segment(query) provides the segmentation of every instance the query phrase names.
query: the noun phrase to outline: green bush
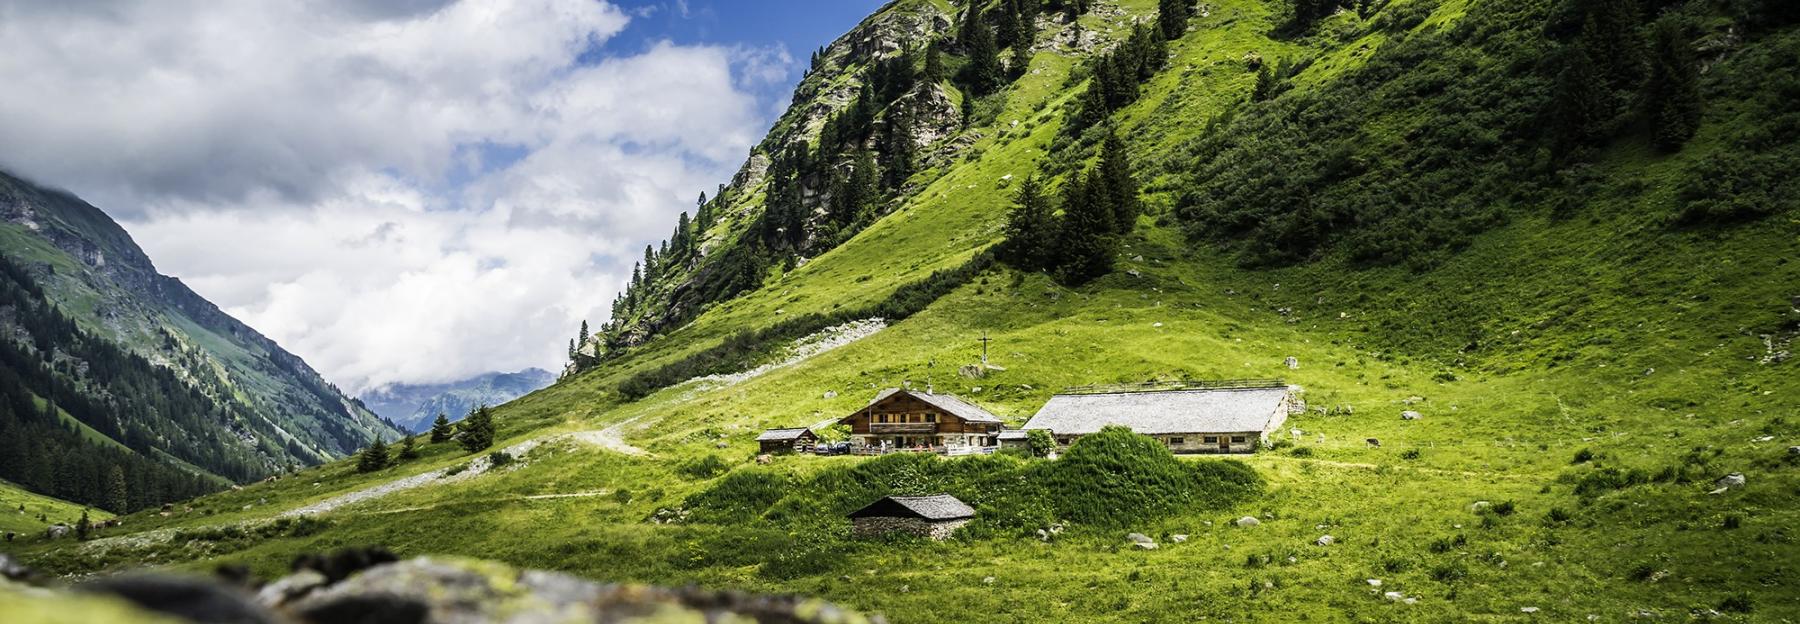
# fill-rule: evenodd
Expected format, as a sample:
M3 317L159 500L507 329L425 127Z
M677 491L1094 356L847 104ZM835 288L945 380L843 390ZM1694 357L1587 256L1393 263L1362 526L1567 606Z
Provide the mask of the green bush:
M1001 455L948 458L923 454L893 454L852 464L827 467L799 484L783 474L760 469L734 471L685 501L694 521L721 523L764 521L790 528L845 524L843 516L883 496L949 493L975 508L978 515L960 534L972 537L1026 535L1058 521L1107 528L1151 520L1185 508L1223 508L1260 493L1260 479L1248 466L1236 461L1183 461L1172 456L1163 444L1121 428L1109 428L1074 443L1062 459L1052 462Z
M702 457L682 463L677 470L687 476L699 479L707 479L726 473L730 468L730 464L716 454L709 454Z

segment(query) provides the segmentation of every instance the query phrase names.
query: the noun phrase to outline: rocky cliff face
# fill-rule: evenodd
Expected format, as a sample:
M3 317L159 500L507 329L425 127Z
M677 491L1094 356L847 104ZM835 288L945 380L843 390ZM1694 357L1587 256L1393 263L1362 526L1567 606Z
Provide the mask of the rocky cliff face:
M29 267L52 301L84 328L177 373L179 377L219 401L236 407L234 416L222 419L219 426L245 447L259 449L270 472L288 465L313 463L349 454L376 435L396 436L396 429L341 393L301 359L191 290L177 279L158 273L150 259L122 228L99 209L66 192L50 190L0 172L0 252Z
M771 166L791 146L812 146L829 120L852 106L880 63L910 50L920 54L932 40L949 40L954 17L930 2L902 1L891 3L822 50L810 72L795 89L791 105L709 205L717 221L703 224L697 235L697 254L628 306L594 342L582 345L570 371L578 370L621 350L636 346L680 326L721 295L718 283L742 280L738 261L719 261L742 249L747 231L768 208ZM968 142L959 140L963 132L962 112L947 83L922 82L881 107L902 106L909 112L915 168L931 167L954 159ZM815 175L797 180L799 201L805 215L801 246L815 256L843 238L828 222L827 208L836 196L828 175ZM885 164L889 147L872 138L856 146ZM846 155L821 167L824 172L844 172L853 167L852 156ZM877 129L886 125L884 118L874 121ZM900 188L901 195L913 189Z

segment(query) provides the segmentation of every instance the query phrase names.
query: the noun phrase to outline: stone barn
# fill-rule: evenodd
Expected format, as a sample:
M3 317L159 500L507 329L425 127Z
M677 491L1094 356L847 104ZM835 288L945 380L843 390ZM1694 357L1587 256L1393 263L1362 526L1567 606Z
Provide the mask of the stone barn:
M869 537L892 533L907 533L938 540L946 539L973 517L975 513L973 509L955 497L945 494L927 496L887 496L848 515L853 524L853 534L858 537Z
M1290 401L1288 388L1278 381L1247 381L1239 382L1212 382L1218 386L1142 391L1108 389L1071 392L1055 395L1024 425L1024 429L1048 429L1059 444L1068 444L1084 435L1095 433L1107 425L1120 425L1163 442L1174 453L1249 453L1269 442L1268 435L1286 423Z
M817 435L808 428L792 428L788 429L768 429L758 436L759 452L765 454L800 452L810 452L818 442Z

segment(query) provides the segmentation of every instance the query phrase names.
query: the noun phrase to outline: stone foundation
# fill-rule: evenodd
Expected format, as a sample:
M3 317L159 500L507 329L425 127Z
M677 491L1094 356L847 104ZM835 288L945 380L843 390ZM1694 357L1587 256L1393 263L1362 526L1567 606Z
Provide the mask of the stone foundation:
M871 537L893 533L906 533L937 540L947 539L959 528L968 523L968 518L935 522L914 518L880 517L867 517L853 519L853 534L857 537Z

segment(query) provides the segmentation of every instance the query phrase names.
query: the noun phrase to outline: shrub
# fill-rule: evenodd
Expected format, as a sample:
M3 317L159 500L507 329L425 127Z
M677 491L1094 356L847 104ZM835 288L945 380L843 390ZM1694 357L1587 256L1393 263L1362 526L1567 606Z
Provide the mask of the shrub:
M1576 453L1573 458L1571 464L1581 464L1591 462L1595 457L1595 455L1591 449L1583 448Z
M1721 525L1723 529L1729 530L1741 528L1742 523L1742 516L1735 514L1729 514L1724 517Z
M1567 511L1559 507L1555 507L1548 511L1544 517L1545 524L1552 527L1565 525L1572 519L1572 515Z
M1027 432L1027 439L1031 454L1037 457L1045 457L1052 453L1056 450L1056 443L1049 431L1041 429L1032 429Z
M1718 607L1719 611L1734 613L1749 613L1753 611L1753 601L1750 595L1746 593L1741 592L1728 597L1721 601Z
M1237 461L1184 462L1174 457L1164 444L1120 426L1110 426L1076 441L1059 461L1042 465L1043 482L1050 488L1061 518L1103 526L1117 526L1160 515L1201 501L1219 504L1234 501L1257 490L1260 481L1251 469Z
M1309 458L1315 456L1312 447L1299 446L1294 448L1289 452L1291 456L1304 458Z
M703 479L711 478L724 473L730 469L730 464L716 454L709 454L702 457L683 463L678 467L678 471L683 474L694 478Z
M1402 452L1400 456L1404 460L1416 460L1420 458L1422 454L1421 449L1413 448Z
M516 459L514 456L504 451L495 451L487 455L492 467L496 468L513 463Z
M1492 506L1488 509L1493 513L1500 516L1509 516L1516 512L1516 507L1514 501L1508 500Z
M1431 575L1433 579L1442 583L1453 583L1467 577L1468 573L1466 566L1459 562L1453 562L1435 566L1431 571Z

